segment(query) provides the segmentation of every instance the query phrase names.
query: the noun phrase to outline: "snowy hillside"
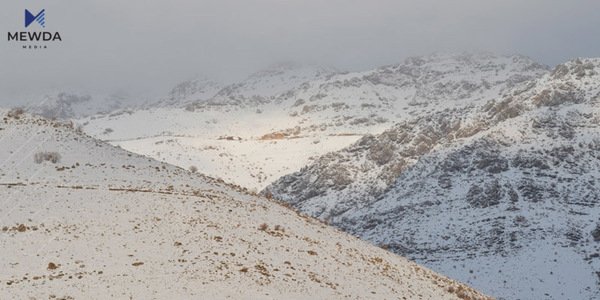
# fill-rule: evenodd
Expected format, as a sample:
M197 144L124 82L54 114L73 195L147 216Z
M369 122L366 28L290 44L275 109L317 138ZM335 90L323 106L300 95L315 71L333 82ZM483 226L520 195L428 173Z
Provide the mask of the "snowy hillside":
M439 299L488 299L484 295L445 277L294 211L277 203L216 180L113 147L63 125L38 117L3 110L0 126L0 249L3 258L0 262L0 298L13 299L39 298L62 299L98 298L193 299L203 298L286 299L322 299L345 298L367 299L416 298Z
M600 195L597 185L600 175L600 59L576 59L557 67L541 78L516 87L507 93L478 107L447 110L398 124L378 136L367 136L341 151L325 155L300 171L286 176L267 188L266 192L300 210L328 221L332 224L375 244L384 245L389 249L470 284L480 290L505 299L594 299L600 295L600 280L597 272L600 268L600 226L598 222Z
M348 146L367 134L379 134L398 121L409 120L447 109L462 109L467 106L479 105L528 79L539 77L547 72L547 68L523 56L497 56L489 54L438 54L408 59L404 63L363 72L339 73L325 67L284 64L256 73L240 83L229 85L207 100L198 101L185 109L167 108L156 108L109 116L96 116L76 121L84 125L85 133L132 151L186 168L192 165L204 166L207 174L250 188L262 189L277 178L299 169L321 155Z

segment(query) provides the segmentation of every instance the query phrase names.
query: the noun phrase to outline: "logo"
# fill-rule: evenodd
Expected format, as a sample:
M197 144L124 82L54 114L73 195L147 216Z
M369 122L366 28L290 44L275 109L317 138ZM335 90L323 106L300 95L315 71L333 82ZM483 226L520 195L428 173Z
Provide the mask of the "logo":
M61 42L62 38L59 32L39 31L35 31L31 29L38 27L32 23L37 23L42 28L46 28L46 21L45 23L46 12L44 8L35 15L29 10L25 8L25 25L26 31L18 31L8 32L8 42L12 42L19 43L19 47L26 49L48 49L49 46L55 42Z
M34 16L29 10L25 9L25 25L26 29L30 25L35 21L40 24L44 29L45 27L45 9L44 9L36 15Z

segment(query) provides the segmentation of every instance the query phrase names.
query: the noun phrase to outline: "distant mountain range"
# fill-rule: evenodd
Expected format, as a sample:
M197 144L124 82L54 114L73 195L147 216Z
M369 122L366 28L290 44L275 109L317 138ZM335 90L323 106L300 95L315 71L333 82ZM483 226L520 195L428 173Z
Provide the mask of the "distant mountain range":
M130 110L80 119L75 122L85 124L84 130L91 135L136 152L187 168L191 165L202 165L206 173L247 187L261 189L281 176L299 169L323 154L341 149L368 134L379 134L400 120L409 120L438 111L464 107L496 97L519 83L545 74L549 68L520 55L498 56L486 53L463 53L459 54L437 54L407 59L404 63L362 72L340 72L328 67L288 63L280 64L254 74L240 82L222 86L210 80L200 79L183 83L175 88L168 99L144 109Z

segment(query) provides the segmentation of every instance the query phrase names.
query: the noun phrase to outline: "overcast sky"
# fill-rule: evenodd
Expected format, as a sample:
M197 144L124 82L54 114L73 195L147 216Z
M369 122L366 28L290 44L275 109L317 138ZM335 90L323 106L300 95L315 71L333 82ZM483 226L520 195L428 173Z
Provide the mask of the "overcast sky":
M521 53L545 64L555 65L577 56L600 56L600 0L421 0L417 1L351 0L213 0L112 0L90 1L66 0L34 0L18 1L0 0L0 30L4 36L0 46L0 93L10 94L68 88L106 91L120 89L133 89L165 94L177 83L194 75L207 75L232 80L239 79L269 64L284 60L307 61L330 65L342 70L362 70L403 61L406 57L434 52L470 50L486 50L501 54ZM63 42L49 43L49 49L35 50L21 49L19 42L7 42L7 32L43 30L37 23L24 29L24 8L35 13L46 8L46 31L60 32Z

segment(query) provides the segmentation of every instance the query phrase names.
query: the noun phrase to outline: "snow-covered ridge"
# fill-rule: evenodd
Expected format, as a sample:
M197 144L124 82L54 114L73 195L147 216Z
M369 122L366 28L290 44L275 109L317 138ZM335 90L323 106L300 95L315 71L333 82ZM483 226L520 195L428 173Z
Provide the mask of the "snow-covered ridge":
M360 88L369 93L395 93L388 90L370 91L376 87L394 87L398 95L398 89L410 89L410 96L396 99L410 100L412 105L425 104L439 101L485 99L491 93L496 96L508 90L517 84L539 76L545 73L548 67L540 64L526 57L518 55L501 56L485 53L462 53L458 54L434 54L426 56L408 58L403 63L379 68L364 72L357 72L335 75L324 80L314 82L300 87L295 91L291 91L281 95L279 101L293 96L310 99L310 97L303 97L303 93L313 95L320 99L324 98L329 93L333 93L332 97L352 97L350 91ZM385 98L394 99L393 95L383 94L373 98L385 102ZM334 93L341 93L343 89L345 93L338 96ZM365 93L357 93L362 98ZM347 100L339 98L335 100Z
M260 299L350 298L373 299L406 297L410 298L461 299L490 299L488 297L452 280L308 217L300 215L285 206L217 180L114 147L79 132L71 127L33 116L0 109L0 158L0 251L4 254L0 264L0 295L4 298L127 298L131 297L193 299L198 297ZM40 161L33 161L39 152L45 152Z
M411 257L426 265L459 278L486 292L505 298L597 298L600 291L597 278L600 226L597 219L600 194L595 186L600 178L600 158L598 154L600 142L600 59L586 59L578 58L558 66L542 77L517 86L502 96L484 103L436 113L398 124L378 136L367 136L343 150L323 156L300 171L286 176L267 188L266 192L302 211L327 220L334 225L374 243L387 245L394 252Z
M229 105L254 106L271 102L275 96L290 89L309 81L328 77L338 72L333 68L316 65L299 64L288 62L275 64L271 67L251 75L243 81L229 85L223 88L207 101L206 105ZM201 106L206 103L200 102L194 106Z

